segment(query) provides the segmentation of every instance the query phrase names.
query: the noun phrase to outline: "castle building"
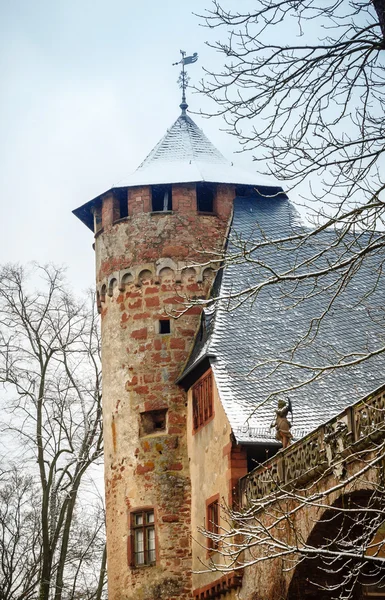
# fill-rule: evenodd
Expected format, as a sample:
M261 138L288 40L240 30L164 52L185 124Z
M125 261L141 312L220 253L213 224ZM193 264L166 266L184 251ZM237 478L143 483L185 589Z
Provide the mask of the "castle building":
M195 305L185 311L185 298L207 298L226 237L236 186L250 186L259 183L257 176L238 169L225 159L186 113L186 106L182 105L181 114L166 134L131 177L117 188L112 188L73 212L95 233L96 275L97 294L102 323L102 352L109 599L191 598L191 482L187 438L187 393L177 382L191 349L200 321L201 308ZM211 380L202 381L202 386L212 385Z
M258 236L287 237L298 224L296 213L280 186L236 167L222 156L187 114L184 103L179 117L135 172L118 187L110 188L73 212L95 235L97 301L102 321L102 352L106 509L109 600L199 600L203 598L243 599L240 573L200 572L218 549L212 541L208 548L201 527L215 532L224 524L221 503L233 504L238 479L280 448L270 427L276 403L273 386L296 389L293 436L300 437L375 387L383 367L379 358L348 372L331 374L314 381L311 389L300 386L302 376L280 364L273 373L268 362L256 373L252 367L271 356L284 356L298 332L304 328L310 311L322 312L322 301L315 294L310 303L299 302L292 311L285 295L266 289L239 302L234 295L259 281L269 260L282 268L282 260L292 264L296 250L286 244L284 258L271 255L269 248L259 250L257 262L240 261L239 254ZM354 298L347 289L331 319L327 319L318 345L298 348L298 356L316 365L325 347L333 344L334 352L347 352L352 341L368 345L368 335L375 341L380 334L375 320L354 310ZM203 311L199 300L209 298L211 292L223 297L218 305ZM221 257L225 245L235 258L221 269ZM366 286L372 274L363 270L361 284ZM271 402L259 406L267 396ZM376 290L370 302L377 302Z

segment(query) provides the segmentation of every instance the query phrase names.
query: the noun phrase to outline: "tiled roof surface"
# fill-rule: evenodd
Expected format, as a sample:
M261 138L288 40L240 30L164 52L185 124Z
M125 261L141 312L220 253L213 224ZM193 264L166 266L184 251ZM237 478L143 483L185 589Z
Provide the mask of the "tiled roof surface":
M278 397L290 396L293 406L293 434L300 437L380 385L384 381L385 363L383 354L352 367L330 371L306 386L292 389L313 376L316 370L276 364L275 358L290 359L290 350L306 331L312 318L322 315L336 290L336 275L328 275L313 288L314 280L305 280L298 286L291 285L265 287L259 294L235 308L236 300L222 300L216 309L214 320L210 325L206 339L198 340L186 369L191 370L199 358L206 354L215 355L216 359L211 361L221 399L236 438L241 442L265 442L276 434L269 427L275 415L277 396L260 405L272 394L281 391ZM335 362L350 352L366 352L385 345L384 321L385 317L385 289L378 268L379 256L373 256L362 265L341 292L331 310L324 315L316 338L305 345L300 344L292 357L294 362L317 367ZM264 235L268 238L278 238L291 233L299 227L295 212L287 200L268 200L260 198L236 198L234 205L234 217L230 233L229 252L234 252L241 239L248 244ZM280 273L294 265L299 265L310 256L327 248L335 239L334 232L326 232L315 241L308 242L298 250L290 243L284 243L279 251L270 247L258 250L254 257L259 264L244 262L228 265L224 268L220 289L220 296L230 296L261 281L263 275L268 274L267 265ZM344 248L346 255L357 250L362 239L356 243L350 237ZM321 256L317 261L318 266L325 265L326 258ZM343 248L329 251L329 258ZM268 360L273 361L268 365L260 365ZM308 267L298 267L303 273ZM301 297L311 296L302 302Z
M267 179L256 173L249 172L232 165L208 139L203 132L189 116L182 114L175 122L134 173L116 184L119 187L168 183L196 182L201 181L250 185L277 185L276 181Z

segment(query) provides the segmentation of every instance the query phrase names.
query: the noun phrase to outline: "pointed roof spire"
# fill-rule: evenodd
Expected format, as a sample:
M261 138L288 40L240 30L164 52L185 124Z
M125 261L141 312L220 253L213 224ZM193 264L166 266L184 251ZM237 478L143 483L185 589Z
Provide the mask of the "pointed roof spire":
M127 178L117 183L117 187L144 185L196 182L229 183L251 185L272 185L272 181L267 182L258 174L234 167L211 142L197 125L186 113L182 103L182 113L158 143L134 172Z
M181 60L172 65L183 65L178 80L179 85L182 91L181 114L175 122L136 170L129 177L118 184L120 186L150 185L154 184L191 182L234 183L252 185L259 181L262 185L261 178L254 173L249 173L233 166L210 141L196 124L187 114L186 90L188 86L189 78L185 70L185 66L195 63L198 59L198 53L187 56L185 50L180 50Z
M182 59L173 65L181 64L182 68L178 81L182 91L181 114L171 127L135 171L127 177L113 185L107 192L121 188L148 185L193 183L202 182L249 185L269 186L277 186L277 181L267 180L254 172L249 172L236 167L222 155L220 151L215 147L191 118L187 114L186 90L189 79L184 67L197 61L198 53L186 57L186 52L181 50ZM86 224L93 231L93 206L102 194L73 211L76 216Z

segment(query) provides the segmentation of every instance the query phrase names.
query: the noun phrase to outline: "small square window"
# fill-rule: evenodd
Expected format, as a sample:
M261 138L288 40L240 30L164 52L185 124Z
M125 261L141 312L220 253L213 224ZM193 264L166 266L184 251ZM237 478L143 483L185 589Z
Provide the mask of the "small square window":
M170 334L171 330L171 326L170 321L169 319L163 319L159 321L159 333L162 334Z
M158 410L154 410L145 412L140 415L141 419L140 426L140 435L143 436L150 435L156 433L161 433L166 431L167 425L167 409L162 409Z

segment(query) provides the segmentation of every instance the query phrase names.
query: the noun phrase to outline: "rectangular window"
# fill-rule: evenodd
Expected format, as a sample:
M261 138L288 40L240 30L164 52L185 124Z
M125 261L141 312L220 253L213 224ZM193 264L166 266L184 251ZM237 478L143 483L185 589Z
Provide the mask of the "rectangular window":
M157 212L168 211L172 210L172 185L155 185L151 187L152 193L152 211Z
M153 509L148 511L137 512L132 514L133 546L133 562L135 566L141 566L155 564L156 560L155 529L154 513Z
M127 190L126 192L119 196L119 208L120 218L124 218L128 217L128 197Z
M198 212L210 213L214 213L214 205L215 189L213 185L208 183L197 183L196 186L197 208Z
M113 193L114 195L115 209L114 216L114 220L117 220L128 217L128 193L127 188L116 188Z
M207 531L215 535L219 535L219 495L218 495L208 500L207 505L207 509L206 513L207 517ZM208 538L208 546L209 550L214 551L218 549L218 540L214 538Z
M212 373L211 370L201 377L192 389L192 399L193 421L193 430L196 431L208 422L213 417L213 401L212 378Z

